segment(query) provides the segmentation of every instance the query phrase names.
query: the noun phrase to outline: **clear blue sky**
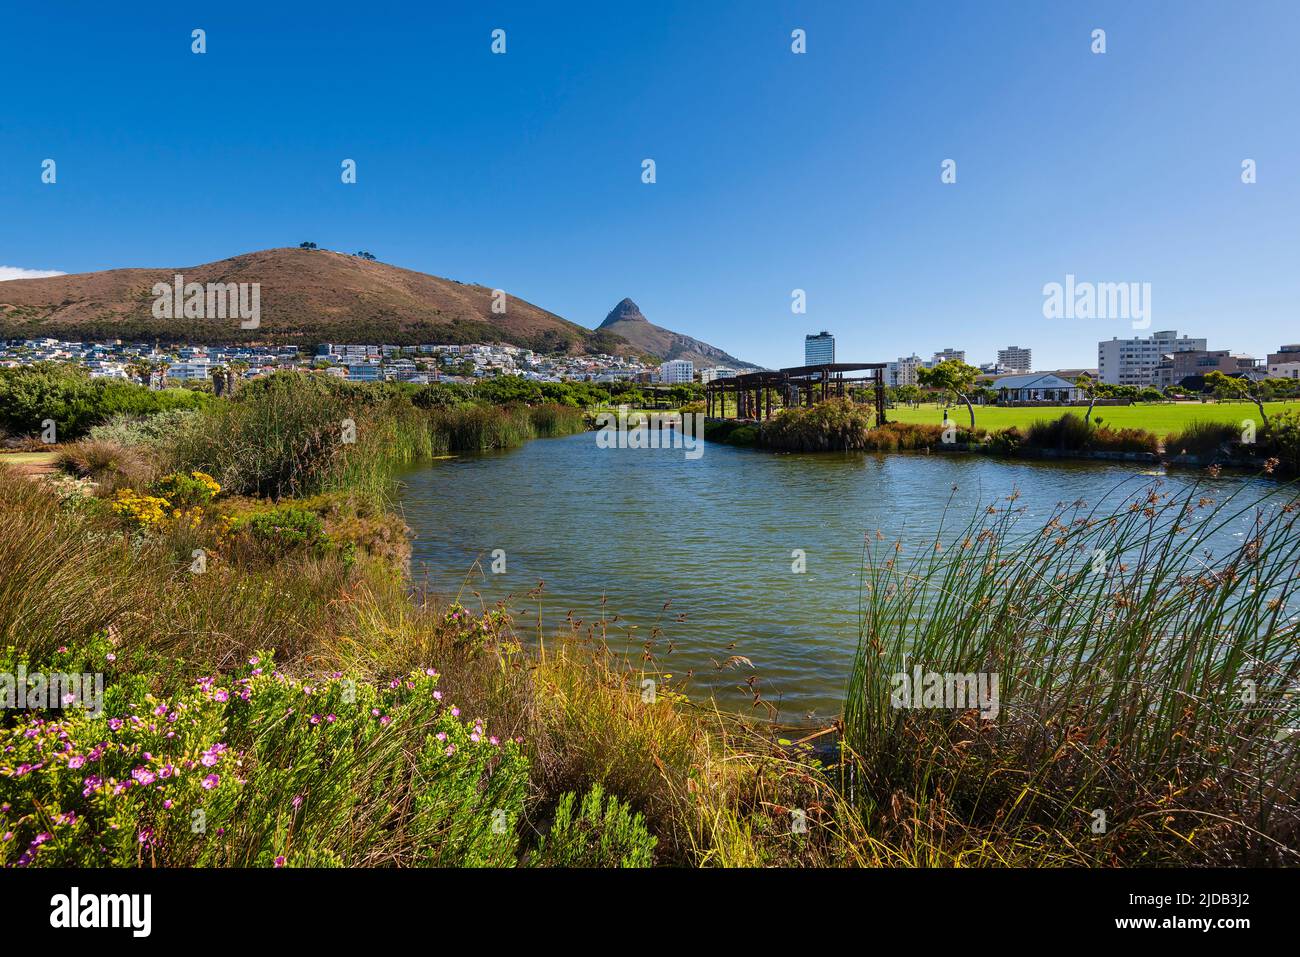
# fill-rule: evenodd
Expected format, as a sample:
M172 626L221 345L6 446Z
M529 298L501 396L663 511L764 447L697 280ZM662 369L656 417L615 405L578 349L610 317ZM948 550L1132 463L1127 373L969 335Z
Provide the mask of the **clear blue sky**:
M1034 348L1036 368L1095 364L1097 339L1133 333L1126 320L1044 319L1042 286L1074 272L1081 280L1151 282L1153 329L1174 328L1258 357L1300 337L1300 6L1297 2L843 2L385 3L250 3L8 4L0 25L0 54L10 89L0 119L0 265L77 272L125 266L183 266L305 240L348 252L367 248L385 262L500 288L591 327L624 295L634 298L651 321L696 336L765 366L801 362L804 333L832 329L841 359L882 360L954 346L983 362L1009 342ZM358 184L339 182L344 157L358 161ZM192 28L207 29L207 54L190 53ZM40 183L42 159L58 161L57 185ZM507 30L507 54L490 53L491 30ZM790 312L793 288L807 290L808 314ZM1258 183L1241 184L1241 161L1257 160ZM807 54L790 52L792 29L807 30ZM957 184L940 183L940 163L957 160ZM1090 52L1092 29L1106 29L1107 53ZM657 183L641 183L641 161L657 161Z

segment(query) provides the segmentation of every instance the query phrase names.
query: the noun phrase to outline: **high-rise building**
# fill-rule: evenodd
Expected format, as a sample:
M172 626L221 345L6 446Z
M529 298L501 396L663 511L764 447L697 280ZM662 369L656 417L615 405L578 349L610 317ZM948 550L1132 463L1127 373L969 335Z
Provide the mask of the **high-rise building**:
M1027 372L1032 371L1032 349L1012 345L997 351L997 365L1000 370L1010 372Z
M929 365L934 366L944 361L953 360L964 363L966 360L966 354L964 350L958 350L950 348L945 348L934 353L933 359Z
M1099 377L1102 383L1114 385L1131 385L1140 387L1159 384L1162 359L1165 354L1206 350L1206 338L1193 339L1186 336L1179 338L1175 330L1157 332L1146 338L1117 339L1099 342L1098 351Z
M659 366L658 381L665 384L679 384L692 382L694 377L694 369L693 360L668 360Z
M835 357L834 336L826 330L814 335L810 334L805 336L805 365L821 365L834 363Z

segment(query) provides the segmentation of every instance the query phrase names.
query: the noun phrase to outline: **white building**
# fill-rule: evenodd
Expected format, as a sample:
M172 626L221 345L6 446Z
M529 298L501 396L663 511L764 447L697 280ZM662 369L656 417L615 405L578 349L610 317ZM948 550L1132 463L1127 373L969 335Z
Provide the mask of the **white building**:
M1083 397L1082 390L1073 383L1052 373L1029 373L1000 377L993 382L992 389L998 391L998 402L1034 402L1038 401L1061 402L1069 402L1080 401Z
M895 387L918 384L917 370L922 366L922 361L916 354L909 357L900 357L895 361L887 363L886 372L886 385Z
M1128 385L1140 387L1159 384L1161 360L1165 354L1193 351L1207 351L1206 338L1193 339L1186 336L1179 338L1175 330L1157 332L1146 338L1117 339L1098 342L1098 366L1100 382L1113 385Z
M1277 378L1300 379L1300 361L1288 361L1290 362L1270 363L1268 367L1268 376L1271 378Z
M166 373L167 377L179 380L200 379L207 379L211 377L211 361L206 358L197 358L171 364Z
M958 350L950 348L945 348L935 353L929 365L932 367L944 361L954 360L960 362L965 363L966 359L966 352L963 350Z
M667 384L691 383L694 378L694 366L692 360L668 360L659 366L659 382Z
M1032 368L1032 350L1013 345L997 351L997 369L1012 372L1029 372Z
M705 368L700 371L700 379L701 383L707 383L716 379L728 378L736 376L739 371L733 368L719 366Z

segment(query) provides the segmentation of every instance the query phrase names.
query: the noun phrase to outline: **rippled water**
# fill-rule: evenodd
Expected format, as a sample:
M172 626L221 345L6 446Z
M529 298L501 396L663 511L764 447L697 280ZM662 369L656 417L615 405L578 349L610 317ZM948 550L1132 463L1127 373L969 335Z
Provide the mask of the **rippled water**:
M946 524L964 523L976 508L1018 489L1027 519L1041 522L1058 502L1095 501L1119 487L1132 493L1158 477L1149 467L1117 464L1012 462L975 455L779 455L709 444L703 457L688 461L681 450L597 449L593 432L560 439L536 440L514 451L436 461L403 474L402 508L414 532L413 573L439 595L460 596L468 606L504 599L523 620L535 621L539 604L525 593L544 580L543 619L560 624L569 612L589 622L604 613L636 625L635 644L662 626L655 652L675 675L695 668L695 692L711 692L727 707L747 709L752 696L739 687L751 669L717 671L713 663L736 653L752 659L765 697L780 705L782 720L797 721L837 716L857 638L858 575L864 532L919 543L933 536L950 496L954 502ZM1267 486L1255 479L1224 477L1208 482L1223 491ZM489 573L492 550L506 552L506 574ZM805 552L807 573L791 573L794 549ZM1174 471L1165 481L1176 488L1195 476ZM610 630L611 645L626 647L617 629ZM469 573L477 558L483 573Z

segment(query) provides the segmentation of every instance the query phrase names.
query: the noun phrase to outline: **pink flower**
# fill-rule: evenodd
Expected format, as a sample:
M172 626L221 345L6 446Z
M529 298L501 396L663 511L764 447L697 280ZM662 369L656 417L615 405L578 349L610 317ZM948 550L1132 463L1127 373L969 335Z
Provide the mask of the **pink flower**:
M214 773L206 776L203 780L202 785L204 789L209 790L216 788L220 781L219 775Z
M292 805L295 810L300 808L303 802L303 797L300 795L295 795L291 801Z

